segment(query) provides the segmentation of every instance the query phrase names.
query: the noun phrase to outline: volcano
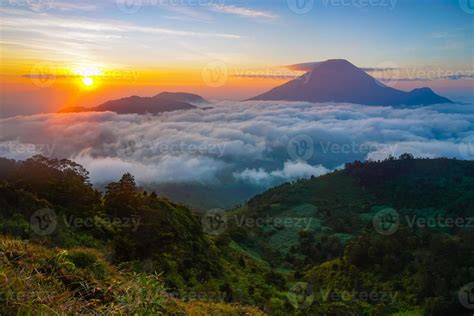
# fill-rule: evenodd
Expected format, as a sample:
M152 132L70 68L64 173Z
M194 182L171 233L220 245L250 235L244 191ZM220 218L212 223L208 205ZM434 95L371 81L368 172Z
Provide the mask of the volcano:
M324 102L352 103L365 105L398 106L429 105L443 103L453 103L452 101L435 93L429 88L419 88L408 92L389 87L368 74L348 61L341 59L332 59L324 62L311 64L311 70L302 76L286 83L249 100L276 100L287 101Z

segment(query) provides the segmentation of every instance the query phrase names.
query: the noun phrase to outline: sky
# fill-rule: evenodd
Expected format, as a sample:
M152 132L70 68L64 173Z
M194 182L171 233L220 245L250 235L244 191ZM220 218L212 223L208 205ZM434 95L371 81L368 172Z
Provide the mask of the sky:
M303 73L285 66L337 58L347 59L359 67L371 70L373 76L391 81L396 88L407 90L428 85L438 93L459 101L473 101L474 57L474 0L162 0L104 0L100 1L44 0L0 0L0 55L1 61L0 84L0 116L49 112L68 106L93 106L111 99L133 95L153 95L163 91L183 91L197 93L209 99L226 100L244 100L272 88Z

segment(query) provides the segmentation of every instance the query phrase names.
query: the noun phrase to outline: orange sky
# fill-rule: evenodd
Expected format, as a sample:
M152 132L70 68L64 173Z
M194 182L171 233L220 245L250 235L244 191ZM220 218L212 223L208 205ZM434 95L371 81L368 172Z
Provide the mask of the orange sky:
M359 67L379 68L389 66L414 69L407 77L411 80L396 83L396 88L407 90L427 86L448 97L472 96L474 75L473 70L472 15L453 1L436 1L430 6L421 5L409 0L398 0L395 7L348 8L341 6L328 6L315 0L315 7L301 15L283 1L232 1L223 6L194 5L200 1L139 1L144 4L131 13L113 1L73 0L49 1L9 1L0 7L0 115L56 111L67 106L94 106L109 100L132 95L151 96L164 91L179 91L195 93L209 99L244 100L281 84L302 73L290 71L282 66L296 63L322 61L333 58L345 58ZM417 80L425 74L424 67L435 67L434 78L428 81ZM452 71L464 73L463 79L444 80ZM83 80L90 83L89 87L83 84Z
M220 62L207 64L200 69L172 69L168 68L154 69L107 69L98 67L94 65L73 65L69 67L55 67L43 62L34 64L28 69L25 62L16 66L11 63L4 67L3 74L0 78L1 94L4 116L13 111L17 113L46 112L56 111L64 107L77 106L95 106L109 100L133 95L152 96L164 91L179 91L195 93L209 99L243 100L252 97L290 80L292 75L299 75L303 72L294 72L282 67L246 68L228 65ZM408 81L395 82L390 85L401 90L410 90L417 87L429 86L439 93L447 93L451 91L454 96L456 91L469 90L472 81L440 80ZM93 84L90 88L83 83L83 78L93 78Z
M74 74L73 67L69 69L51 67L43 63L32 65L31 70L13 69L7 71L0 77L1 83L2 104L8 107L14 103L16 108L21 114L23 107L26 112L48 112L71 106L95 106L109 100L133 95L152 96L164 91L181 91L199 94L209 99L226 99L241 100L249 98L291 79L285 76L297 73L286 70L274 71L267 69L258 70L231 68L221 64L204 66L203 69L148 69L126 70L100 69L100 74L91 76ZM91 87L85 86L82 80L89 77L93 79L94 83ZM261 77L264 74L278 77L269 79Z

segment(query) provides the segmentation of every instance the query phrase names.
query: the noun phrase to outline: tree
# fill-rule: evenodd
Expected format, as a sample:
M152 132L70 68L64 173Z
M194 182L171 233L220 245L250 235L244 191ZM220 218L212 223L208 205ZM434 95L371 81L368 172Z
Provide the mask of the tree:
M130 217L136 213L139 203L139 194L134 177L129 173L125 173L118 182L114 182L107 185L104 200L105 211L108 215L118 217Z
M410 153L406 153L402 154L399 158L399 160L412 160L414 159L414 155Z

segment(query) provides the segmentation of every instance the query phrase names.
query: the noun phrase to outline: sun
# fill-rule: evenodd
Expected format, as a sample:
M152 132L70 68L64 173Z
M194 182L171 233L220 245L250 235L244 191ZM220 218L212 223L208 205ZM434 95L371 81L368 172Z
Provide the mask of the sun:
M82 82L85 86L90 87L92 87L94 84L94 79L90 77L84 77L83 79L82 77Z
M102 72L99 68L95 66L86 65L82 65L77 67L72 68L72 71L73 75L77 77L79 82L83 89L89 90L91 89L95 89L95 87L98 83L98 79L102 76Z

